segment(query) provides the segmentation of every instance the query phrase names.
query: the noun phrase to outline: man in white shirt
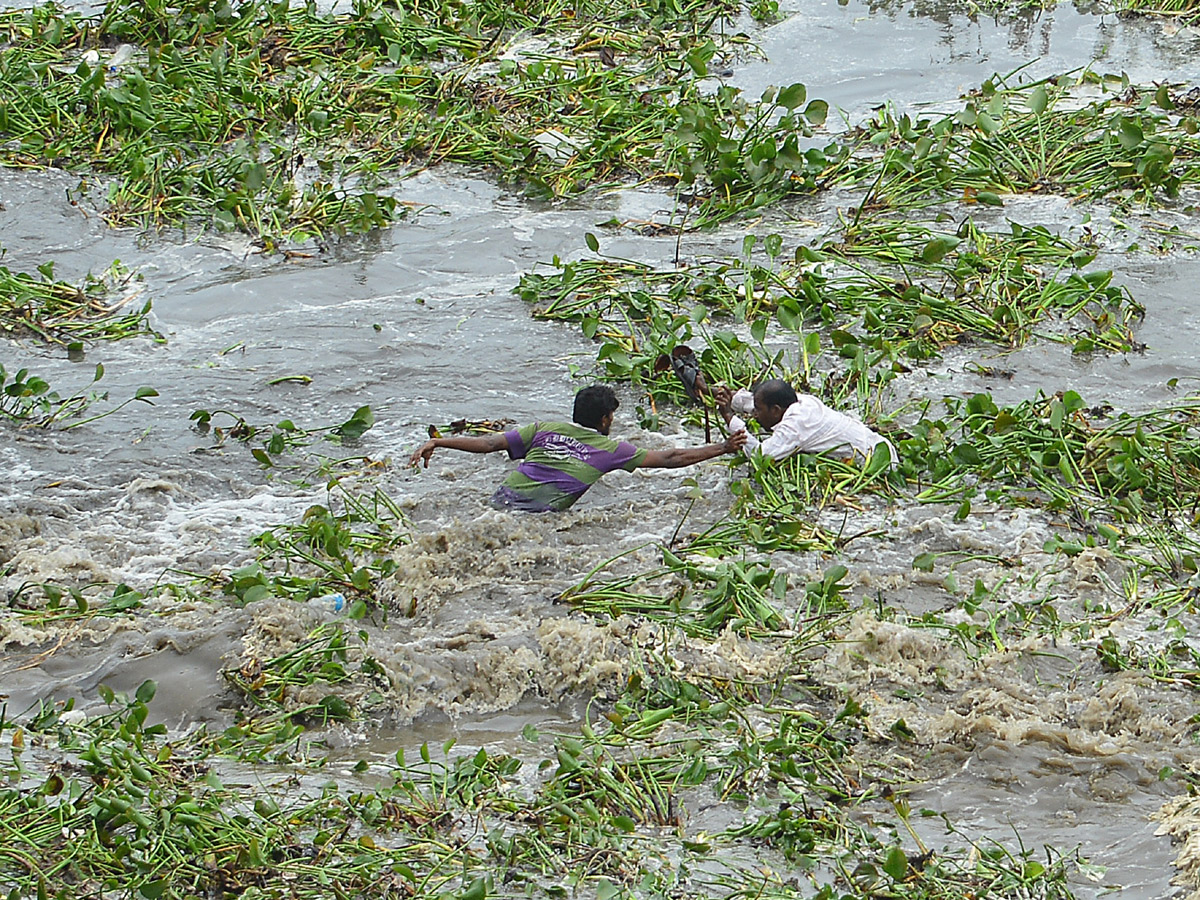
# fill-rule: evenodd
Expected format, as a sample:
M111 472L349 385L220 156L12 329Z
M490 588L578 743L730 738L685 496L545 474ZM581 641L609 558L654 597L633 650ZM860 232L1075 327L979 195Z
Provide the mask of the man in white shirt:
M780 460L797 452L828 455L848 461L866 461L879 444L885 444L894 465L897 456L890 442L851 416L829 408L816 396L798 393L783 380L774 379L761 383L752 393L743 389L732 394L726 386L718 386L712 393L719 410L733 432L745 428L744 416L752 414L760 426L773 432L761 441L749 434L743 449L750 456L756 448L761 454L774 460Z

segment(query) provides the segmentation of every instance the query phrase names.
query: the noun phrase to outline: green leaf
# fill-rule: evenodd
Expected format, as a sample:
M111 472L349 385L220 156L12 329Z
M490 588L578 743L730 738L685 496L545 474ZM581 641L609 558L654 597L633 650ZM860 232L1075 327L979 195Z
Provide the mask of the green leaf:
M922 261L928 264L935 264L941 261L947 254L961 243L961 239L954 237L941 236L931 239L922 250L921 257Z
M791 110L803 105L807 97L805 85L797 82L781 90L776 99L777 104Z
M248 604L264 599L272 595L271 589L268 586L259 584L260 585L254 585L247 589L242 595L242 599L243 603Z
M585 242L589 250L598 254L600 245L597 237L592 232L586 232L584 236Z
M461 893L461 900L484 900L487 896L486 878L480 877L473 880L467 888Z
M1132 118L1122 118L1120 122L1118 137L1119 144L1127 151L1131 151L1142 143L1144 139L1144 134L1142 129L1138 123Z
M792 298L787 298L779 303L776 313L778 320L782 327L790 331L798 332L802 330L803 322L803 316L797 303Z
M369 406L363 406L356 410L350 419L332 429L333 433L347 440L356 440L374 425L375 419L373 412Z
M636 823L630 816L619 815L612 818L613 824L621 831L625 833L633 833L636 828Z
M824 124L828 115L829 106L826 101L817 99L810 102L803 112L805 117L813 126L820 126Z
M1048 95L1044 85L1038 85L1031 94L1028 103L1030 109L1034 114L1039 116L1046 110L1048 103Z
M905 852L898 846L893 846L889 852L883 866L884 871L896 881L902 881L907 872L908 866L908 861Z
M156 693L157 685L154 680L145 680L137 689L135 693L136 700L145 704L149 704L153 699Z
M318 705L323 708L326 714L330 718L340 720L344 720L352 718L352 711L347 701L340 697L335 695L328 695L319 701Z
M936 558L936 554L929 552L924 552L915 557L912 563L912 568L921 571L932 572Z
M149 900L158 900L164 892L168 883L167 879L159 879L154 881L148 882L139 887L138 893Z
M613 900L613 898L620 896L620 889L607 878L601 878L598 885L597 892L597 900Z
M968 443L959 443L953 448L952 455L956 460L964 465L971 466L978 466L982 464L982 459L976 447Z

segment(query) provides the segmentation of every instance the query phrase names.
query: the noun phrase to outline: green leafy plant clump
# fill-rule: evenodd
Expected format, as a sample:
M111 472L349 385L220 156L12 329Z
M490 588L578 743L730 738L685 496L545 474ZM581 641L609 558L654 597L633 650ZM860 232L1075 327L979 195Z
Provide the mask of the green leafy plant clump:
M165 339L149 327L150 300L125 313L123 309L134 297L134 293L114 302L106 302L114 286L128 281L129 274L115 261L111 268L100 277L88 276L81 288L54 278L53 262L38 266L38 276L0 266L0 328L12 338L32 337L49 345L67 345L82 352L84 342L146 336L160 342Z
M437 753L422 743L415 753L396 751L393 762L360 760L361 787L301 785L289 779L235 785L220 774L227 756L255 759L266 748L298 747L296 727L250 729L238 725L218 735L199 730L177 738L151 719L156 683L144 682L131 697L100 687L108 712L81 717L69 703L42 707L20 722L0 716L0 730L11 750L0 792L0 876L15 896L49 896L69 900L117 890L150 899L284 892L299 898L327 897L330 884L367 898L515 896L507 885L556 895L565 883L585 885L605 897L647 892L659 897L688 884L710 896L739 896L748 883L759 896L808 896L792 876L754 862L763 847L784 854L805 878L819 858L830 862L830 873L813 896L864 896L902 887L908 896L950 897L984 889L1030 892L1030 896L1065 897L1070 860L1049 856L1046 865L994 845L976 845L973 853L929 852L901 797L887 801L924 852L917 857L855 823L849 812L871 799L849 758L863 710L850 703L825 720L777 696L765 685L711 689L679 678L666 660L650 654L604 721L584 722L578 735L558 735L543 749L536 729L525 729L545 774L533 791L520 786L523 759L482 748L459 752L451 739ZM745 823L713 834L688 834L681 816L684 803L699 790L747 800L777 791L788 799L770 813L752 812ZM716 741L678 742L667 733L681 722L713 730ZM639 848L652 835L671 844L679 859L647 859ZM323 760L293 748L290 764L320 765ZM49 753L61 762L49 775L35 769ZM769 721L752 727L747 712L768 713Z
M536 192L559 196L619 177L680 179L711 194L716 205L746 206L792 190L810 190L825 156L797 143L825 118L824 104L804 101L798 84L749 105L730 88L710 97L696 86L719 49L707 31L732 9L720 3L585 6L569 11L552 2L521 10L446 3L410 9L357 0L348 14L320 15L314 5L271 2L189 3L169 12L162 4L110 1L96 18L48 7L0 14L0 31L9 41L0 54L0 160L15 166L53 165L95 175L105 186L106 216L116 224L196 224L245 231L274 247L280 240L368 230L398 221L407 213L391 187L403 175L447 160L487 168ZM555 38L548 51L508 54L509 43L534 26ZM626 29L629 21L657 36L648 46Z

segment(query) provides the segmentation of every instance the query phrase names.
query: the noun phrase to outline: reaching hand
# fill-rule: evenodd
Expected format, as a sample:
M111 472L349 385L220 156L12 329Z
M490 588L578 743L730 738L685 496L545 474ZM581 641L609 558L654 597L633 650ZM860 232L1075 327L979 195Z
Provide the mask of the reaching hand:
M740 429L730 435L725 441L723 447L723 453L730 454L737 452L746 444L748 435L744 429Z
M437 445L435 440L431 439L424 444L411 455L409 466L418 466L423 460L425 468L428 468L429 461Z

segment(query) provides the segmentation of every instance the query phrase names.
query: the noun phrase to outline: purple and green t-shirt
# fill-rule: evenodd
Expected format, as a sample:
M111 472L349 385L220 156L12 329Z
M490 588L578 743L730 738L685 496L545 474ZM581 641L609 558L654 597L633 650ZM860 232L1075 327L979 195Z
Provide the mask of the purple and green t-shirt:
M492 498L493 505L531 511L566 510L606 473L618 469L633 471L644 461L647 453L627 442L615 440L592 429L569 423L534 423L505 433L510 458L520 460L518 467L503 483Z

